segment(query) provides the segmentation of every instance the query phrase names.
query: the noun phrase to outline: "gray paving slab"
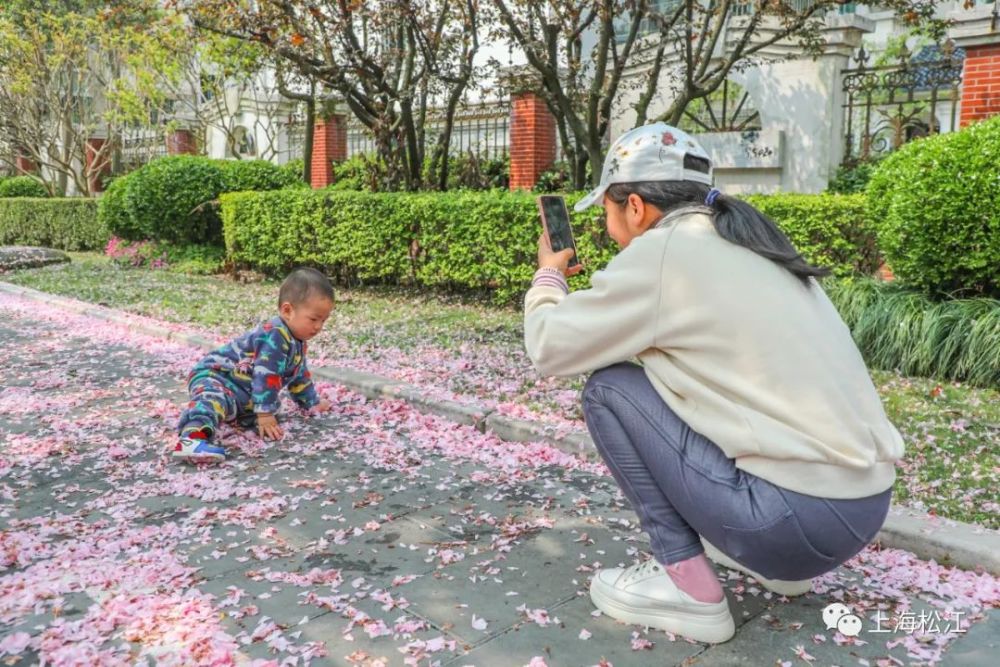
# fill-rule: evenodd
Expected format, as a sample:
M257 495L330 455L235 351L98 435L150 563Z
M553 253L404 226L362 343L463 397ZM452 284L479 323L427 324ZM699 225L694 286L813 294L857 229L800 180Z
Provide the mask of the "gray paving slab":
M509 628L499 634L490 636L473 647L467 653L452 660L448 665L526 665L534 657L542 657L550 667L569 667L596 665L603 659L616 667L647 667L651 665L681 665L703 650L703 646L682 640L671 640L666 634L625 626L605 616L593 616L593 606L584 597L575 597L551 609L551 614L559 620L544 626L531 622L525 622ZM651 643L650 647L632 650L633 631L639 638Z
M986 620L975 624L969 629L964 637L946 652L941 663L942 667L972 667L989 664L996 661L1000 653L1000 610L994 609L988 612Z

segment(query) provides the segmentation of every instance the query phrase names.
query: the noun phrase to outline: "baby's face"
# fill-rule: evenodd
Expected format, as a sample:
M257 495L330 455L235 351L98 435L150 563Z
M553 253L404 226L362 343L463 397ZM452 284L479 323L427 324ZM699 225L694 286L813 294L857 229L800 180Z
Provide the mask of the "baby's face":
M300 340L306 341L311 339L321 332L334 306L333 301L321 296L313 296L296 305L286 302L279 305L282 318L294 336Z

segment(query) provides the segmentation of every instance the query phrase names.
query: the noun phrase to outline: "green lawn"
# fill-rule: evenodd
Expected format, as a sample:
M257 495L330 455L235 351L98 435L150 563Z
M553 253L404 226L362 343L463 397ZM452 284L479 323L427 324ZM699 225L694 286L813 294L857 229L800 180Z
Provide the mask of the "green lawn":
M398 378L438 390L497 405L513 414L539 414L553 420L578 420L577 395L582 379L562 380L538 377L523 352L520 311L402 289L338 289L338 305L324 333L314 341L311 354L323 363L353 367ZM948 517L1000 529L1000 391L971 388L958 384L874 371L873 375L890 417L906 438L907 450L897 483L896 500ZM171 322L191 324L223 335L237 334L275 312L277 285L274 281L238 282L222 277L189 276L171 272L118 268L98 254L74 254L72 264L8 273L2 278L14 283L131 311Z

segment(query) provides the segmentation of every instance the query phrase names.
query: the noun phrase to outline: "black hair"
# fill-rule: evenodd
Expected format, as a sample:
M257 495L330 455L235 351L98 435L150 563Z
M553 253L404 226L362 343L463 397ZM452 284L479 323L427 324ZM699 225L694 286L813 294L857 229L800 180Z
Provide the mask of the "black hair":
M824 277L831 273L828 268L815 266L807 262L773 220L742 200L719 194L711 206L713 210L712 220L718 234L727 241L748 249L788 270L808 287L812 277ZM656 207L665 213L677 208L694 205L704 206L710 186L692 181L647 181L610 185L606 192L607 197L619 206L624 206L630 194L636 194L646 203ZM684 163L685 168L708 173L708 161L688 154Z
M319 296L327 298L332 302L334 301L334 290L327 276L313 268L302 267L294 269L285 279L279 288L278 305L288 302L296 307L314 296Z

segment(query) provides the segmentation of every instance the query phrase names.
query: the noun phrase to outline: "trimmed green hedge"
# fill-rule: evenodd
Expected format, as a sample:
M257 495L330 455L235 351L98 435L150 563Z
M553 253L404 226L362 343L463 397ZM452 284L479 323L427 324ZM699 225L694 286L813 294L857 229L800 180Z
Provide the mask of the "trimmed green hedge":
M307 187L301 177L301 171L296 174L280 166L265 160L225 160L216 162L222 170L224 183L224 191L228 192L257 190L273 190L288 187Z
M872 280L844 281L825 281L824 287L851 331L868 364L874 368L898 371L906 375L965 381L979 386L1000 387L1000 300L985 298L933 301L918 291L896 284Z
M110 238L110 231L97 221L97 200L84 198L0 198L0 244L36 245L74 251L102 249Z
M796 248L810 263L831 268L835 275L843 277L854 274L871 275L879 269L880 259L876 241L876 231L867 218L865 197L861 195L822 194L816 195L781 194L777 195L753 195L745 197L746 201L771 218L780 226Z
M492 290L498 302L514 301L524 289L533 273L540 226L533 194L501 191L445 193L374 193L288 190L227 194L220 198L225 240L231 260L273 274L281 274L299 263L321 266L342 283L364 282L409 283L448 289ZM819 195L754 197L753 203L778 220L809 260L833 267L841 276L855 271L870 272L877 268L871 237L864 224L862 199L857 196ZM587 270L572 280L576 288L589 283L588 274L603 267L618 250L604 230L602 209L596 206L582 213L571 213L579 254ZM570 208L582 195L578 193L566 196Z
M533 273L539 227L533 196L501 192L424 194L284 190L224 194L220 199L225 238L230 259L278 275L299 264L319 265L340 282L412 283L448 289L492 290L497 301L510 301L521 292ZM605 265L613 253L595 208L594 213L574 214L574 225L580 254L592 269Z

